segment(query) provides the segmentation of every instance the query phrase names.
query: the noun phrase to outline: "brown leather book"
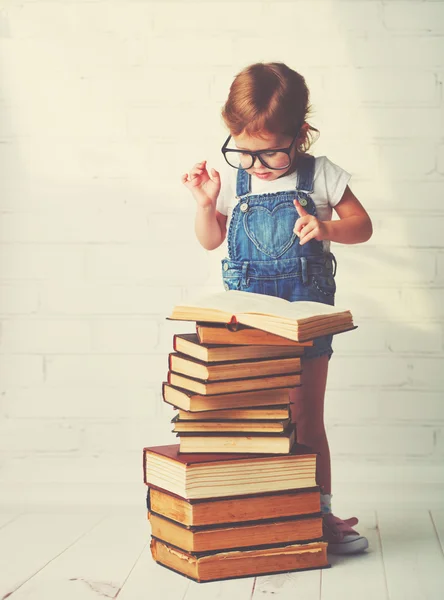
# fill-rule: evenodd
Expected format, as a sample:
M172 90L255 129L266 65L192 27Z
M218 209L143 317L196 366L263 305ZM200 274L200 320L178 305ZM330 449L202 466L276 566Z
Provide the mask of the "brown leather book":
M306 447L296 444L291 448L291 453L278 455L268 454L222 453L181 453L179 444L143 448L143 459L144 482L171 492L185 499L219 498L316 487L316 454Z
M208 382L215 381L225 381L229 380L277 375L282 375L301 372L301 361L300 357L293 357L266 359L255 359L239 361L231 361L207 363L197 359L177 353L169 353L169 367L170 371Z
M169 371L167 375L167 382L173 386L183 388L201 395L208 395L223 394L252 391L255 390L264 390L278 388L291 388L301 385L301 377L300 373L280 375L275 375L264 377L258 377L209 382L193 378L177 373Z
M201 322L196 322L196 333L201 344L210 344L229 345L233 346L240 345L257 345L286 347L303 350L305 347L309 347L313 345L313 341L299 342L280 336L257 329L239 324L232 326L224 324Z
M285 543L313 541L322 539L322 514L257 521L246 523L234 523L222 525L200 526L187 526L183 525L152 512L148 512L152 536L187 552L197 553L218 550L231 550L274 545Z
M257 359L266 359L301 356L304 351L304 347L300 345L257 345L253 344L245 345L236 345L204 344L199 342L198 334L194 333L188 334L177 334L173 336L173 349L177 352L195 358L204 362L212 362L235 361Z
M178 416L180 421L202 421L209 422L221 419L226 420L281 420L290 418L290 410L289 405L271 406L240 408L227 409L192 412L179 409Z
M214 395L206 395L171 385L165 381L162 386L162 395L165 402L185 411L198 412L226 409L248 408L264 406L285 405L289 405L289 389L283 388L262 390L244 391L240 390L234 393L222 393ZM197 382L196 385L202 385Z
M293 423L290 423L284 432L278 433L239 432L221 433L207 432L203 433L191 432L181 432L176 434L180 439L180 453L225 453L240 452L244 453L285 454L289 454L295 441L295 427Z
M210 581L271 574L313 569L326 568L330 566L327 559L327 543L319 541L303 544L287 544L278 546L244 550L211 552L200 554L194 554L185 552L153 537L151 541L151 552L155 561L172 570L198 582Z
M274 519L320 513L320 494L319 487L296 490L289 490L223 498L216 498L187 500L177 495L157 487L149 486L147 490L147 509L184 525L195 526L223 524L254 521L265 519Z
M258 420L248 419L236 420L230 419L226 420L222 418L214 420L181 420L177 414L171 421L173 425L173 433L189 432L194 433L229 433L233 432L258 433L280 433L284 432L290 423L290 418L279 420Z

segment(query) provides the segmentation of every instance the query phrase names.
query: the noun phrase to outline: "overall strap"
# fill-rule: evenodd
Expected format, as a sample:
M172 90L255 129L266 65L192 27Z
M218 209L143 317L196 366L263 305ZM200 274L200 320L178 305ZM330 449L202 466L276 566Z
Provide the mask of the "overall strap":
M237 173L236 190L236 197L240 197L247 194L251 192L251 176L243 169L239 169Z
M310 155L304 155L300 157L299 162L297 168L297 177L296 190L309 194L313 193L314 181L315 157Z

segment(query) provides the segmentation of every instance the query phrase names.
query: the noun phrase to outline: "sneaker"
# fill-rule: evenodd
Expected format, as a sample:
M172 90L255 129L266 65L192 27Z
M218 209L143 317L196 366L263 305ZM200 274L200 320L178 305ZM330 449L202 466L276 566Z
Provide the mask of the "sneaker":
M335 554L353 554L361 552L368 548L368 541L366 537L362 536L351 527L358 523L358 519L354 517L346 520L342 520L330 513L323 516L323 532L324 540L328 542L328 552Z

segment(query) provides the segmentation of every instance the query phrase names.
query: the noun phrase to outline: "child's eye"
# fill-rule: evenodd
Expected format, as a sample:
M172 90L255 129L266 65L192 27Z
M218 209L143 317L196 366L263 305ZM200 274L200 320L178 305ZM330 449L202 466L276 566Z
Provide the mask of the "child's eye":
M272 151L261 153L268 157L272 157L277 154L275 153L277 152Z

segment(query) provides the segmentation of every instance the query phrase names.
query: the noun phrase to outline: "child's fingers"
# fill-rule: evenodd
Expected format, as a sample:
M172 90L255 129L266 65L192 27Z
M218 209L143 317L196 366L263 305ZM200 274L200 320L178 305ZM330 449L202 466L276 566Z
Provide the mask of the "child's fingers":
M207 172L205 166L196 165L196 166L191 169L190 174L191 179L201 175L207 174Z
M201 170L203 170L205 169L206 161L202 161L199 163L194 164L190 172Z
M305 216L309 214L301 205L297 199L293 199L295 200L293 201L296 209L300 217L301 217Z
M314 238L315 238L316 234L316 227L314 223L310 223L305 226L301 232L299 241L300 245L302 245Z
M300 217L296 222L293 231L298 235L299 235L301 231L310 221L310 215L306 215L308 216Z
M315 233L316 232L312 231L311 232L304 236L300 238L299 243L301 245L303 245L315 237Z

